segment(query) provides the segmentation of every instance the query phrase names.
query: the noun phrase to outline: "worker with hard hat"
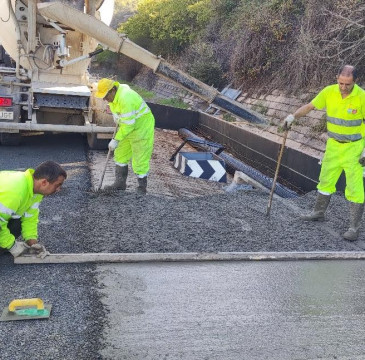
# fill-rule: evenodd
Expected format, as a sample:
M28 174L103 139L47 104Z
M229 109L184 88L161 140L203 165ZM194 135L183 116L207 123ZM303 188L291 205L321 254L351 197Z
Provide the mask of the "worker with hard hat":
M339 71L337 77L337 83L326 87L309 103L301 107L292 114L288 115L284 120L284 128L289 129L295 120L305 115L314 109L326 109L327 117L327 127L328 139L320 173L317 198L313 211L309 214L301 217L305 221L323 221L331 196L336 190L336 184L342 172L345 171L346 181L345 196L349 203L349 210L350 224L348 230L342 235L346 240L353 241L357 239L364 208L364 196L363 167L365 163L364 139L365 127L363 121L365 117L365 91L356 84L357 72L353 66L345 65Z
M145 195L147 187L147 177L150 167L150 160L152 155L154 140L154 128L155 122L153 114L141 96L127 85L110 79L103 78L98 82L95 96L103 99L108 102L115 122L118 127L115 137L110 141L108 146L111 151L114 151L115 171L115 182L110 186L105 189L109 189L125 190L128 173L128 165L131 159L133 172L137 175L138 182L137 193Z
M38 242L38 226L39 206L44 196L47 196L59 191L67 175L65 171L59 164L52 161L46 161L37 166L35 169L28 169L25 171L0 171L0 251L8 250L15 258L27 252L36 253L43 258L47 253L45 247ZM21 234L22 240L17 240Z

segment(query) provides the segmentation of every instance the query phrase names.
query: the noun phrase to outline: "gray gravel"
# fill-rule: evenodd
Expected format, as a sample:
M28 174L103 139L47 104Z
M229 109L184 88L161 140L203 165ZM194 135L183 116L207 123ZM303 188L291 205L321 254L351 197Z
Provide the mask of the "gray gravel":
M265 217L268 194L261 191L253 191L175 199L154 196L138 197L133 193L91 196L87 154L84 139L77 135L55 135L44 137L27 137L20 148L0 147L0 169L20 169L37 165L41 161L51 159L60 162L68 170L69 178L60 193L45 199L41 205L40 238L52 253L111 252L269 251L346 251L362 249L362 240L353 244L344 241L340 234L346 230L348 210L342 194L337 194L332 198L326 223L304 223L298 220L299 211L312 208L315 196L314 192L299 199L280 201L274 199L270 217ZM0 359L7 359L43 359L99 359L98 351L101 347L100 337L105 311L95 289L94 265L67 265L13 266L11 255L0 255L0 308L6 307L13 298L38 297L53 305L52 320L0 323ZM364 228L359 237L364 239Z
M151 196L141 199L132 194L124 195L103 196L89 200L86 212L95 214L95 218L84 218L83 231L78 232L82 244L87 240L90 251L130 252L168 252L245 251L332 251L353 250L356 245L343 241L341 234L347 228L347 211L345 202L340 194L334 196L328 215L329 220L324 223L305 223L298 220L300 209L293 211L292 205L310 209L314 201L314 193L295 201L287 200L282 202L274 201L270 216L266 218L266 208L269 194L259 191L233 193L189 199L169 199Z

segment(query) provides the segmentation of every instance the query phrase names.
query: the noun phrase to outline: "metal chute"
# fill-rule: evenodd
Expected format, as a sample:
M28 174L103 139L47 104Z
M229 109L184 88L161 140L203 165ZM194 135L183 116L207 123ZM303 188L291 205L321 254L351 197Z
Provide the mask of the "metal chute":
M175 82L204 100L235 115L254 123L258 124L262 124L266 123L262 116L238 102L227 97L221 94L215 89L179 70L165 61L165 60L149 52L131 41L125 36L117 32L94 17L76 10L76 9L58 2L42 3L37 5L39 13L44 17L68 26L83 34L95 39L104 46L115 52L119 52L139 62L148 67L158 74L163 76Z

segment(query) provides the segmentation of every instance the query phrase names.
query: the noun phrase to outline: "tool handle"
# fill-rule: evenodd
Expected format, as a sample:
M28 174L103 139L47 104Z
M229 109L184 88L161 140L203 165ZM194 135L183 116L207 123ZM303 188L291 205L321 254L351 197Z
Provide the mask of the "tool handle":
M284 134L283 141L280 150L280 152L278 157L276 169L271 190L269 200L267 207L266 216L268 216L270 212L271 208L272 200L274 192L276 185L278 175L282 158L289 129L287 129Z
M97 190L98 192L101 189L103 181L107 167L108 162L112 151L109 148L108 151L107 156L104 167L100 180ZM112 136L113 140L118 129L118 124L117 124L114 130L113 137Z
M45 309L44 308L44 304L41 298L30 298L28 299L15 299L11 301L8 307L8 308L10 312L13 312L17 309L15 308L24 307L35 307L39 310Z
M103 181L105 174L108 162L110 158L111 152L111 151L109 148L107 156L103 170L100 180L97 190L98 192L101 188L103 183Z

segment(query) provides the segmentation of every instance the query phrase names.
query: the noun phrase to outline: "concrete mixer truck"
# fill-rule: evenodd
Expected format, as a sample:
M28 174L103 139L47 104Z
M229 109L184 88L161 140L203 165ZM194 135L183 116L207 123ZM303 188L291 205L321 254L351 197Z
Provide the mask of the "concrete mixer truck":
M162 58L151 53L132 42L128 38L109 27L111 17L105 14L114 8L114 0L63 0L59 1L31 0L0 0L1 11L0 22L0 43L4 50L0 58L0 142L4 145L17 145L20 140L20 133L24 131L35 131L74 132L87 133L88 141L91 148L98 148L98 139L110 137L114 129L112 117L103 110L104 104L93 96L88 69L92 56L105 49L124 54L150 68L157 74L169 79L211 104L250 122L259 123L265 122L260 115L250 110L243 105L221 94L214 88L207 85L172 66ZM13 66L2 60L7 55L11 57Z

